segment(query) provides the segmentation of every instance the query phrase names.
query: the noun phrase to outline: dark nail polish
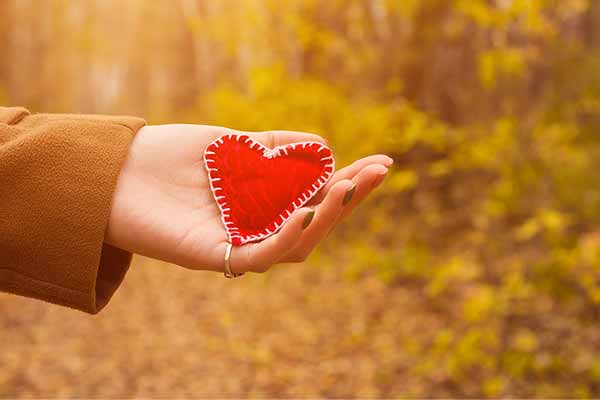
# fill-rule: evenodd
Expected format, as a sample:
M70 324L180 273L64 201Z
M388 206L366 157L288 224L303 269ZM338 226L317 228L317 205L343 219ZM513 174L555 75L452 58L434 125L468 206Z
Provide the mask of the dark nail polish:
M312 220L315 214L315 212L314 210L310 210L306 215L304 219L302 228L305 229L308 227Z
M344 196L343 200L343 204L344 206L348 204L351 200L355 191L356 187L356 184L355 184L349 189L348 189Z

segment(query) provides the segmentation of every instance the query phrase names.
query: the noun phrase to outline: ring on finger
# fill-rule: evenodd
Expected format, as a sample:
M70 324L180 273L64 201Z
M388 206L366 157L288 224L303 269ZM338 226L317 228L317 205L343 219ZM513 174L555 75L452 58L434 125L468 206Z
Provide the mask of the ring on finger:
M231 262L230 258L231 258L232 245L231 243L227 243L227 245L224 260L225 266L224 271L224 275L225 277L230 279L238 277L244 275L244 272L236 273L232 271L231 266Z

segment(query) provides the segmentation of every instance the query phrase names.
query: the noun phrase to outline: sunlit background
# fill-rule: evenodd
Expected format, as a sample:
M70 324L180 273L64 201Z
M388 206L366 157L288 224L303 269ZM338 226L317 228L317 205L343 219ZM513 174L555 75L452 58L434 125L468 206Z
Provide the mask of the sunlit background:
M87 0L0 0L0 104L25 106L36 112L116 113L142 116L151 123L184 122L223 125L243 130L286 129L316 132L330 140L339 166L376 151L394 156L395 165L385 184L303 264L279 266L267 274L230 281L215 273L186 271L154 260L136 258L124 284L98 317L5 294L0 295L0 396L161 397L186 396L283 397L299 396L362 397L435 396L600 397L600 2L580 0L216 0Z

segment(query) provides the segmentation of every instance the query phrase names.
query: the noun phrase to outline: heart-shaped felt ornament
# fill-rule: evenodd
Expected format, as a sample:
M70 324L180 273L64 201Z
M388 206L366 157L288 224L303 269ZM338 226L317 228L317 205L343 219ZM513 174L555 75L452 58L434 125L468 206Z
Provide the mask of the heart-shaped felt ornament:
M303 206L328 182L334 171L334 162L332 151L326 146L317 142L301 142L276 147L271 149L243 134L230 134L221 137L211 143L205 150L204 159L212 192L220 210L223 223L231 243L237 246L250 242L263 240L278 231L289 218L294 210Z

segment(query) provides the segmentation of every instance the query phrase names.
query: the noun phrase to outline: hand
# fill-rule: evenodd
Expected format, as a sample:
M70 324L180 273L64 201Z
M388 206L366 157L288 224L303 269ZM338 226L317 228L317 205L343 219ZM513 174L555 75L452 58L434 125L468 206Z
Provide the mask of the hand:
M203 153L206 146L221 135L238 132L220 127L193 125L160 125L143 127L135 137L117 183L105 239L107 243L126 250L193 269L223 271L227 236L222 224L219 210L211 192L203 161ZM354 209L384 178L392 161L388 156L376 155L356 161L351 165L338 171L307 207L296 210L278 233L260 242L232 248L231 267L234 272L264 272L275 263L303 261L330 230ZM303 141L325 142L321 137L312 134L284 131L248 133L254 139L269 147Z

